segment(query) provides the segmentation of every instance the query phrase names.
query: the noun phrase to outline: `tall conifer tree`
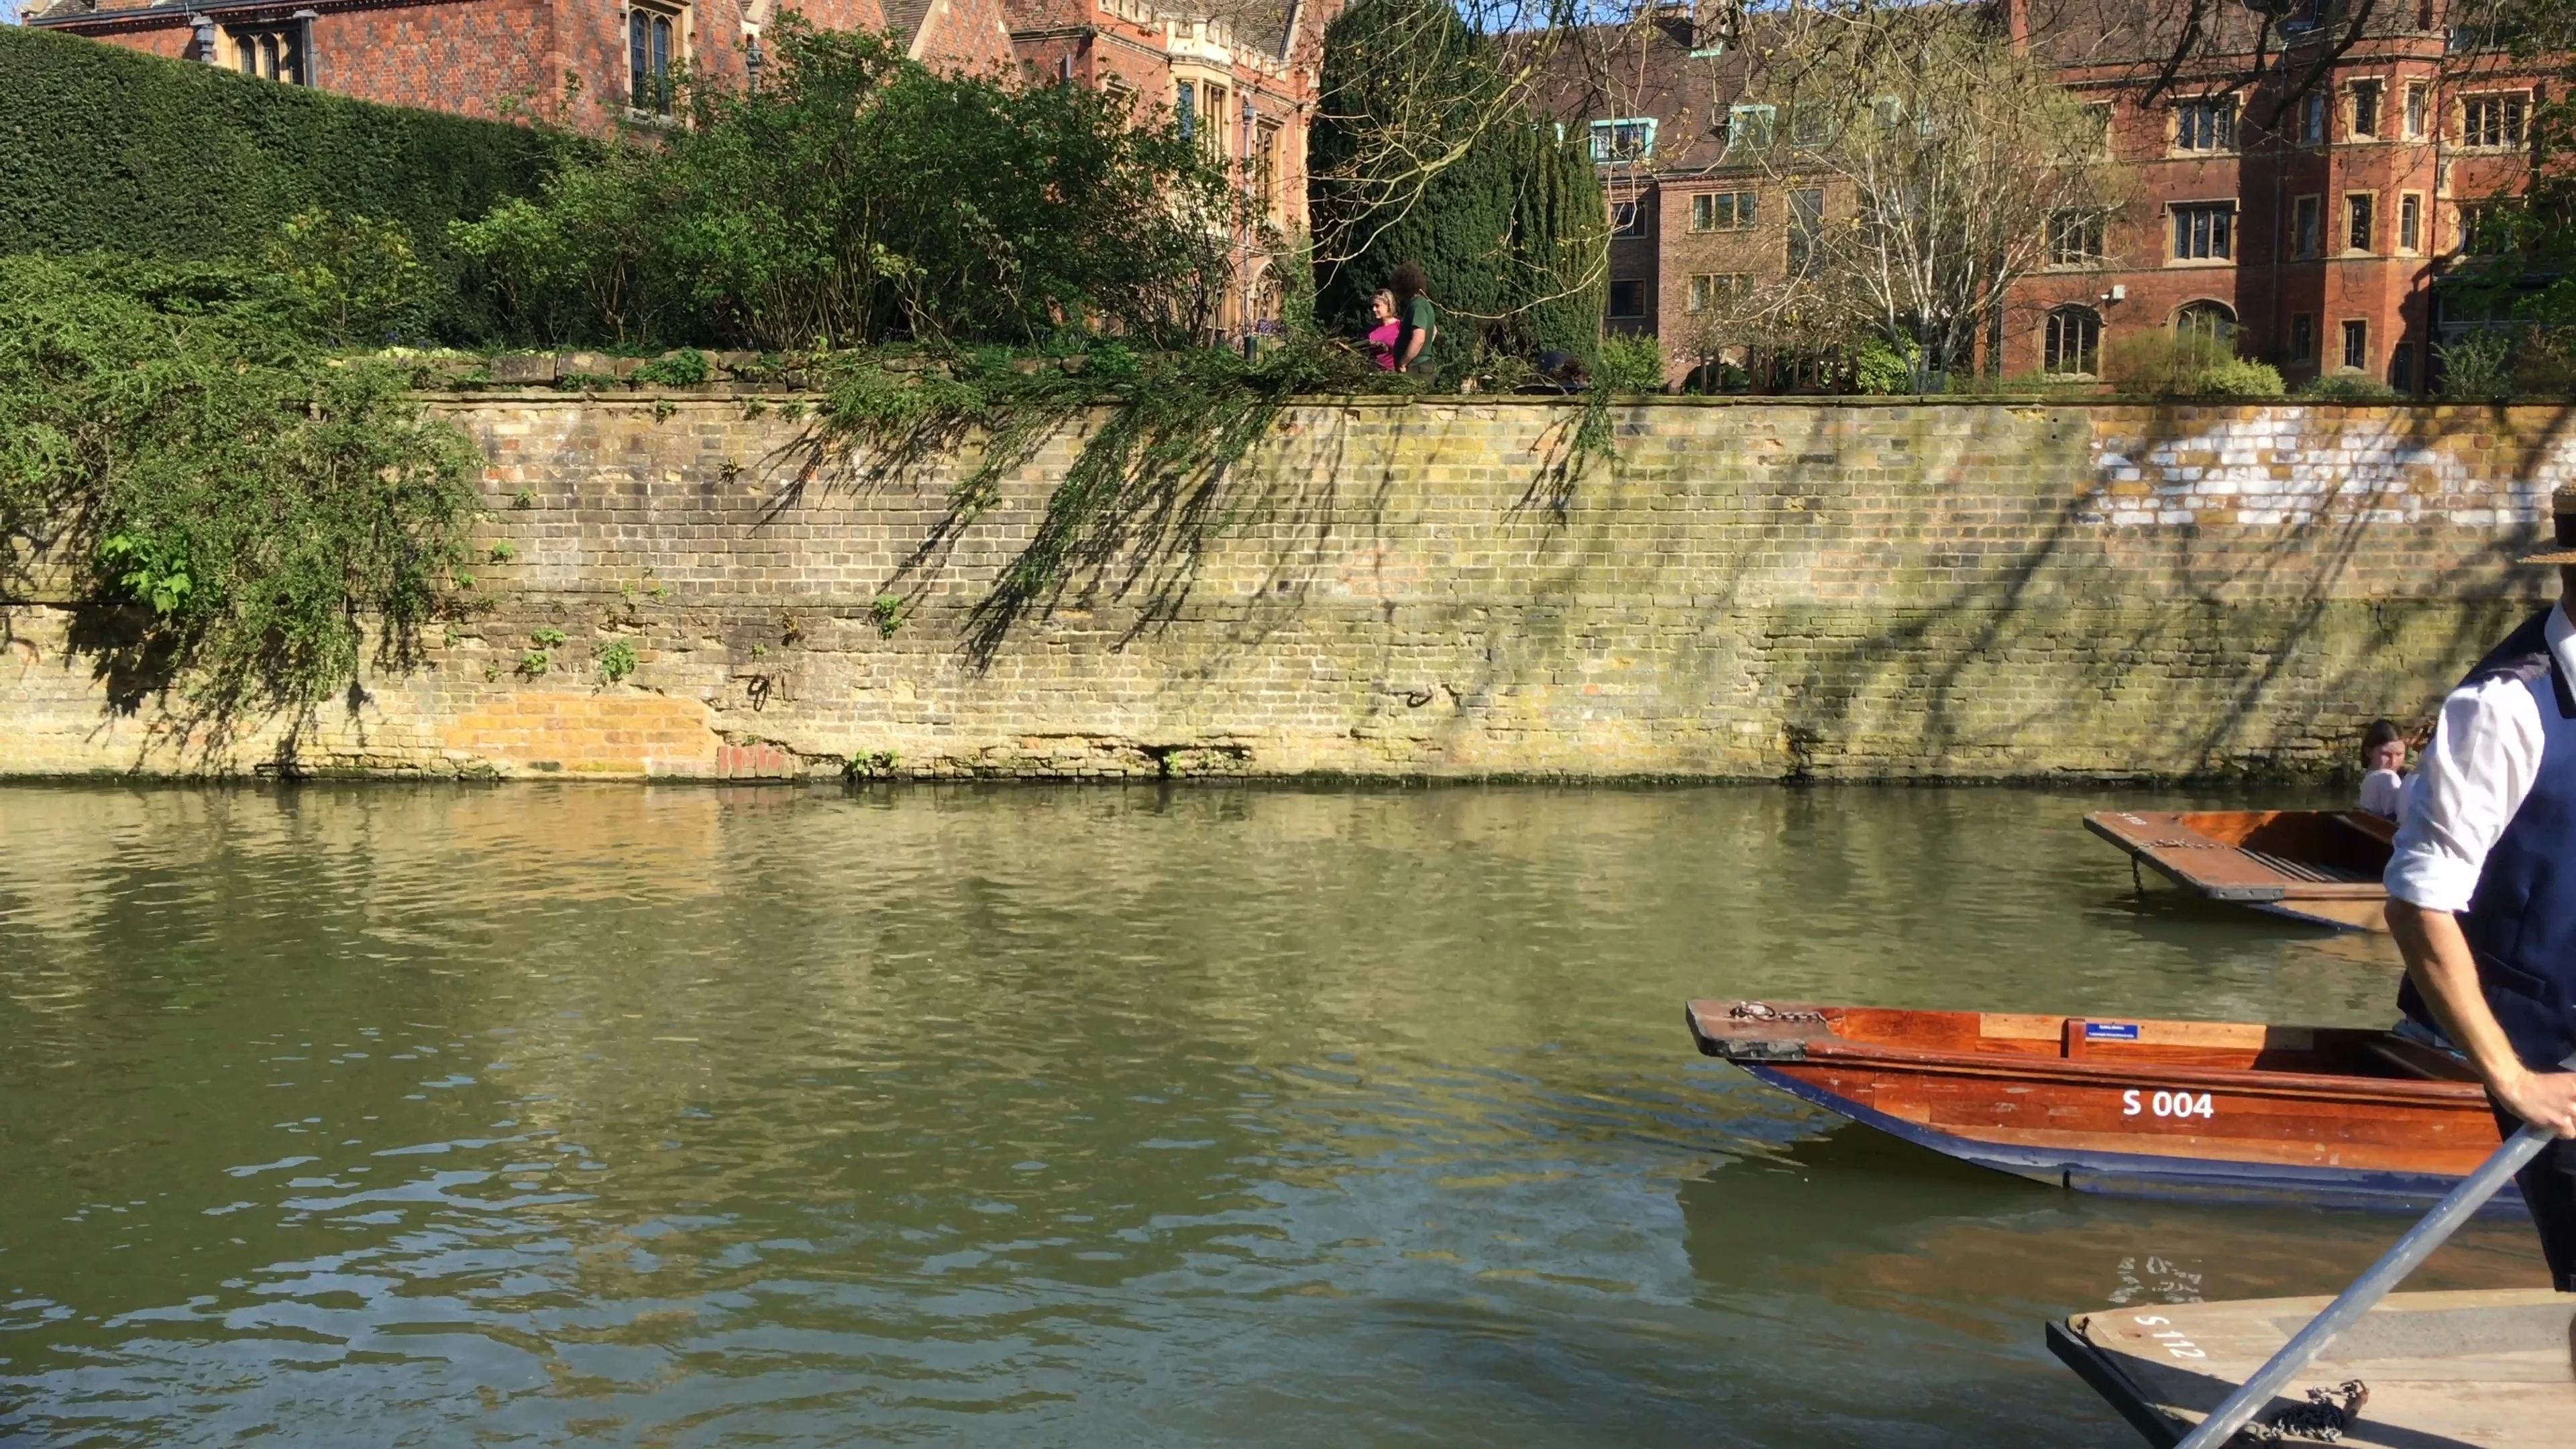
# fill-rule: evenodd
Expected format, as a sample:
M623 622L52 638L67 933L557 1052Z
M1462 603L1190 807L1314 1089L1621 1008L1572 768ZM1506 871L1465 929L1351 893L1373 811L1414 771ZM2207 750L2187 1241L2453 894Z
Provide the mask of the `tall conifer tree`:
M1444 362L1481 353L1563 348L1589 360L1597 341L1605 283L1606 214L1598 176L1578 145L1510 99L1493 40L1474 31L1443 0L1358 0L1327 29L1318 117L1309 145L1319 237L1317 317L1328 329L1364 326L1370 297L1403 260L1421 262L1442 315Z

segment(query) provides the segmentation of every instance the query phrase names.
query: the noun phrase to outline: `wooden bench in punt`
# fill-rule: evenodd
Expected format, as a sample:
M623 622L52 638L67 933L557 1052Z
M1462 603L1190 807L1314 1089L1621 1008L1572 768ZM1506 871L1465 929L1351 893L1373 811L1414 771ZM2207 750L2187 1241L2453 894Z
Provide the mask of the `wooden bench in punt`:
M2484 1092L2455 1058L2381 1030L1706 1000L1688 1004L1687 1021L1702 1053L1733 1061L1760 1080L1845 1117L1956 1158L2072 1189L2155 1196L2269 1201L2422 1211L2500 1144Z
M2343 929L2382 930L2386 894L2380 880L2390 855L2395 823L2364 811L2099 811L2084 817L2088 829L2183 888L2210 900L2238 904L2296 920Z
M2571 1332L2576 1332L2576 1297L2543 1290L2396 1293L2328 1345L2323 1355L2256 1422L2308 1402L2307 1389L2334 1390L2356 1379L2369 1390L2356 1421L2342 1429L2340 1444L2388 1449L2561 1449L2576 1441L2576 1367L2571 1367ZM2048 1327L2048 1346L2160 1449L2173 1446L2331 1300L2319 1297L2125 1307L2082 1314Z

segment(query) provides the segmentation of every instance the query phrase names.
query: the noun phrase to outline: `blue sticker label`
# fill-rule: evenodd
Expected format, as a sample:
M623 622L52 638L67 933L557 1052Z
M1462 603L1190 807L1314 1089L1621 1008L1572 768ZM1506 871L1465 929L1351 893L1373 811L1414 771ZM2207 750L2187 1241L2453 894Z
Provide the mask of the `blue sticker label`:
M2087 1022L2085 1028L2086 1039L2099 1039L2135 1041L2139 1039L2140 1027L2135 1023Z

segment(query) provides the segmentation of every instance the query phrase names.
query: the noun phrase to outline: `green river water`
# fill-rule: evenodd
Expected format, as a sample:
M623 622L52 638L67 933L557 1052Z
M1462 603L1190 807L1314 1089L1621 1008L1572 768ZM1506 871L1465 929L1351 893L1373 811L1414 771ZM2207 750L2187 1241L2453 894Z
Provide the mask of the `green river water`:
M2388 1217L2113 1201L1995 1176L1872 1137L1693 1054L1680 1006L1694 994L2369 1024L2388 1020L2396 976L2388 947L2133 891L2124 862L2080 829L2083 809L2174 795L1911 789L779 789L386 786L279 789L0 789L0 1441L34 1444L475 1444L2128 1445L2135 1437L2042 1348L2042 1321L2089 1306L2335 1290L2403 1226ZM2488 1219L2446 1250L2415 1286L2539 1285L2537 1252L2520 1222Z

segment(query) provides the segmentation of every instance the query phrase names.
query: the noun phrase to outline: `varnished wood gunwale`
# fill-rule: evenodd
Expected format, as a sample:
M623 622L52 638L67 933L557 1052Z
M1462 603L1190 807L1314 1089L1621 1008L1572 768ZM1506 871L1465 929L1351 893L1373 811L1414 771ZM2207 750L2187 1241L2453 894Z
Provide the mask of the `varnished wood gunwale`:
M2120 1178L2156 1178L2168 1189L2223 1177L2257 1195L2400 1208L2473 1168L2499 1141L2482 1087L2443 1076L2445 1059L2378 1030L1953 1012L1704 1000L1689 1003L1688 1019L1702 1052L1735 1060L1762 1079L1826 1108L1955 1156L2022 1175L2119 1191ZM1748 1020L1732 1015L1740 1005L1772 1014ZM2164 1110L2175 1101L2190 1101L2196 1110Z
M2151 1059L2128 1061L1968 1056L1822 1040L1807 1046L1806 1061L1880 1066L1896 1071L1975 1077L2003 1077L2089 1088L2115 1082L2135 1082L2152 1073L2155 1086L2170 1089L2186 1086L2234 1094L2340 1102L2384 1102L2399 1105L2484 1105L2483 1090L2471 1084L2350 1077L2212 1067Z

